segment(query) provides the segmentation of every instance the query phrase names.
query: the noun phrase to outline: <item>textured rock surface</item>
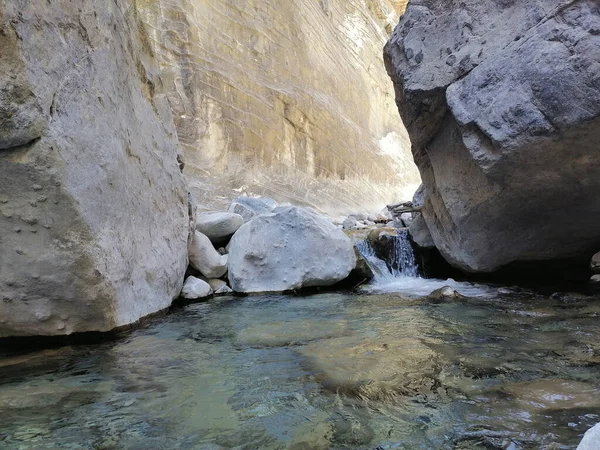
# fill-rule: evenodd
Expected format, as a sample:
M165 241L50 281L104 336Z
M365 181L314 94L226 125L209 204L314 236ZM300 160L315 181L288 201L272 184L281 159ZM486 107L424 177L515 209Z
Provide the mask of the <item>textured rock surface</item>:
M191 276L186 279L181 292L181 297L192 300L196 299L205 298L209 296L213 293L212 287L205 281L192 276Z
M588 259L600 245L600 160L597 156L600 137L600 18L598 2L591 0L540 0L525 2L486 0L469 0L451 5L433 0L416 0L411 3L385 49L386 67L395 84L398 107L413 143L413 153L427 190L423 214L436 245L448 261L464 270L478 272L492 271L511 262L568 258Z
M201 213L197 216L196 225L196 230L208 237L213 242L221 242L232 236L243 224L244 220L242 216L238 214L227 212L214 212L210 213Z
M187 192L176 160L178 145L168 103L156 76L158 69L142 27L127 2L108 2L96 0L59 0L39 2L8 0L0 3L0 337L16 335L53 335L96 330L104 331L134 322L141 317L168 307L180 291L187 262L187 242L189 231Z
M195 269L199 271L208 278L218 278L224 275L227 271L227 255L221 255L214 247L209 238L196 230L188 251L189 255L189 264Z
M381 57L381 49L398 17L405 1L395 1L396 12L386 0L293 0L282 2L219 0L156 0L137 2L158 56L186 159L185 171L198 204L214 210L227 209L227 201L243 192L316 207L333 215L369 208L379 210L386 204L411 195L419 180L410 152L410 144L395 110L391 84L385 73Z
M578 446L576 450L596 450L600 448L600 424L597 424L585 433L584 437Z
M231 240L229 248L228 274L232 289L237 292L276 292L314 286L328 286L345 279L356 265L356 261L353 244L345 234L326 219L311 213L304 209L291 207L277 207L273 212L258 216L241 227Z
M240 197L235 199L229 207L228 211L231 212L236 213L242 216L245 222L250 220L257 215L269 212L277 206L277 202L271 198L261 197L256 198L250 197Z

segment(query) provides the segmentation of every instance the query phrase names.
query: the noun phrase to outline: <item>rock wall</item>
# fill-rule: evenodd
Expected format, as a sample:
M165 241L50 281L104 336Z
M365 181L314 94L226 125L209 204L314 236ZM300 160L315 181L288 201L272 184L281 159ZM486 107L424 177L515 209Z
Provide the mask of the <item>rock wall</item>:
M189 230L187 191L177 163L178 144L170 110L162 90L158 68L133 4L126 1L88 0L56 0L50 1L6 0L0 4L0 337L23 335L53 335L89 331L104 331L134 322L141 317L166 308L179 293L187 263L187 242Z
M388 203L409 197L419 183L419 175L412 161L406 132L395 111L392 90L381 60L381 49L405 2L395 1L396 10L385 0L292 0L284 2L220 0L138 0L136 4L149 32L154 49L161 63L161 70L185 155L187 176L198 204L206 208L224 209L230 199L244 193L270 196L278 200L310 205L332 214L357 209L379 209Z
M448 261L465 271L488 272L515 261L533 261L572 258L588 261L600 244L600 161L598 157L600 134L600 14L598 2L591 0L538 0L532 1L468 0L450 5L436 0L412 0L385 49L386 67L395 84L397 105L412 141L414 158L420 170L427 193L423 210L423 215L436 245Z

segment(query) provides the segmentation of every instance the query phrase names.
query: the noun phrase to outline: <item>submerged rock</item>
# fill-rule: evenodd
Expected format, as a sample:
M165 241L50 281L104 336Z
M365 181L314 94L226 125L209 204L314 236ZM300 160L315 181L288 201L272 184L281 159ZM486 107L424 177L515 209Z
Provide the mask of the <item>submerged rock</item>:
M247 222L258 215L270 212L277 206L277 202L271 198L263 197L237 197L229 207L228 211L242 216L245 222Z
M204 298L209 296L214 292L210 285L206 282L193 276L189 276L185 281L184 285L182 289L181 296L186 299L197 299Z
M189 247L189 262L192 267L200 272L208 278L218 278L224 275L227 271L227 266L228 256L220 254L214 247L209 238L196 230L192 243Z
M600 424L597 424L586 432L582 440L578 446L576 450L596 450L600 449Z
M0 4L0 336L65 335L78 332L105 331L136 322L142 317L167 308L180 293L187 264L187 243L189 232L188 193L176 159L180 152L169 106L158 77L159 68L147 43L147 35L123 2L85 1L26 2L9 0Z
M196 230L208 237L213 243L222 243L232 236L244 223L244 219L241 215L229 212L211 212L209 213L201 213L197 216L196 225Z
M450 3L433 0L411 2L385 49L386 66L395 86L397 104L412 141L414 157L421 173L426 190L422 214L435 244L446 259L456 267L468 272L489 272L516 261L535 261L575 258L584 262L600 244L600 159L596 158L600 136L600 85L597 77L600 60L598 3L594 0L529 2L474 0Z
M430 293L427 297L428 300L434 302L434 303L439 302L453 300L463 298L465 297L457 291L453 289L449 286L444 286L438 289L437 289Z
M258 216L240 228L231 241L229 247L229 279L234 292L276 292L314 286L329 286L345 279L356 264L354 250L351 240L326 218L311 213L304 209L291 206L276 208L273 212Z

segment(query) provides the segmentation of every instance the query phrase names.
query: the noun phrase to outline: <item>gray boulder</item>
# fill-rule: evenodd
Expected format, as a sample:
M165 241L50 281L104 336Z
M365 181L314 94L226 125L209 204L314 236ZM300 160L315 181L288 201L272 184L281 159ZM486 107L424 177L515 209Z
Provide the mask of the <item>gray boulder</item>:
M213 243L220 243L227 240L229 238L243 225L244 219L241 215L229 212L207 212L198 214L196 221L196 230L208 237Z
M0 4L0 336L65 335L77 332L106 331L136 322L139 318L167 308L180 293L186 268L189 221L187 190L177 162L179 148L170 110L158 75L159 69L135 14L126 13L125 3L93 0L38 2L7 0Z
M600 424L596 424L596 425L587 431L584 436L582 440L578 446L576 450L596 450L600 449Z
M182 289L181 296L186 299L197 299L209 297L213 292L213 290L209 284L203 280L190 276L185 281L184 285Z
M590 282L593 284L600 284L600 274L595 274L590 278Z
M200 272L207 278L218 278L224 275L227 271L227 264L228 256L220 254L214 247L209 238L196 230L193 240L188 249L189 263L192 267Z
M600 251L593 256L591 260L590 267L593 273L596 274L600 274Z
M228 267L231 286L235 292L276 292L314 286L328 286L345 279L356 265L356 259L352 242L347 236L327 219L309 212L304 209L290 206L276 208L271 213L259 215L241 227L230 242Z
M233 201L228 210L230 212L238 214L242 216L245 222L247 222L257 215L268 213L277 206L277 202L271 198L263 197L238 197Z
M423 249L431 249L435 247L435 243L432 237L426 222L421 213L417 213L413 219L411 223L409 228L409 232L414 243L418 246Z
M600 140L600 82L597 75L600 67L600 18L598 2L593 0L566 2L559 0L524 2L488 0L469 0L451 3L434 0L416 0L411 2L385 49L386 68L395 85L397 105L412 141L414 158L420 170L425 188L423 216L436 246L451 264L468 272L491 272L511 262L577 258L585 261L600 245L600 159L596 157Z

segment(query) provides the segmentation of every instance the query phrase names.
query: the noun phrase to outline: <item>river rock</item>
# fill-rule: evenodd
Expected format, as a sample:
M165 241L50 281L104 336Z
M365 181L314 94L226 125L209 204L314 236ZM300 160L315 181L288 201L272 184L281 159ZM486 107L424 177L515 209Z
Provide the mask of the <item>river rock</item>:
M244 219L241 215L229 212L210 212L198 214L196 222L196 230L208 237L212 242L217 243L225 241L233 235L244 223Z
M214 292L210 285L206 282L193 276L189 276L185 281L184 285L182 289L181 296L186 299L196 299L205 298L209 296Z
M600 424L597 424L586 432L582 440L579 444L576 450L596 450L600 449Z
M276 208L270 213L258 216L241 227L232 239L229 248L229 279L234 292L259 292L282 291L314 286L328 286L345 279L356 264L354 249L350 239L326 218L313 214L302 208L290 206Z
M590 282L593 284L600 284L600 274L595 274L590 278Z
M188 192L176 159L180 149L170 109L159 76L159 67L130 3L93 0L38 2L7 0L0 4L0 337L34 335L64 335L77 332L106 331L136 322L140 318L168 307L181 290L187 265L187 241L189 233Z
M356 228L358 224L358 223L356 219L352 217L348 217L343 221L342 225L342 229L345 230L349 230L358 229Z
M596 274L600 274L600 251L593 256L591 260L590 267L593 273Z
M433 303L440 303L446 301L454 300L464 298L459 292L453 289L449 286L444 286L440 288L433 291L427 296L427 300Z
M218 278L224 275L227 271L227 267L228 255L222 255L216 251L209 238L196 230L192 243L189 247L189 262L192 267L200 272L207 278Z
M218 279L210 279L209 278L208 283L215 294L219 294L219 295L231 293L232 291L231 289L224 280Z
M271 198L263 197L238 197L230 204L228 211L242 216L245 223L257 215L269 212L277 206L277 202Z
M456 267L469 272L490 272L515 261L532 261L575 258L586 264L590 254L600 247L600 159L596 157L600 138L600 86L597 75L600 65L600 14L596 0L527 2L487 0L468 0L450 3L433 0L412 1L385 48L386 67L395 85L397 105L412 141L414 158L420 170L426 190L422 213L434 242L445 258Z

